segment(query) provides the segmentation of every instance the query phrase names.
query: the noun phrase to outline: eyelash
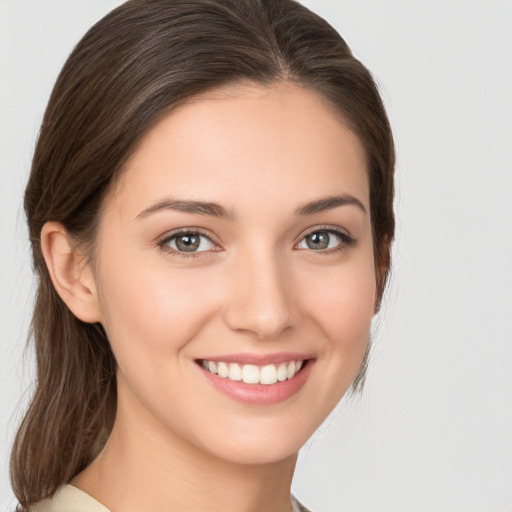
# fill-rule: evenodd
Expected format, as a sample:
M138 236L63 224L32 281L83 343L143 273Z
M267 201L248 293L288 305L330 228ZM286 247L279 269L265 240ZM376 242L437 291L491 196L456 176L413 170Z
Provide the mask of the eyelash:
M174 257L183 258L194 258L200 256L204 251L191 252L177 251L174 249L166 248L166 244L181 235L200 235L208 239L210 242L215 243L206 233L199 229L193 229L187 228L175 232L159 241L157 244L162 250ZM311 231L306 233L301 239L299 243L308 236L315 233L320 232L331 234L340 238L341 240L340 244L334 248L326 250L313 251L325 255L331 255L342 251L349 247L356 245L356 240L344 232L327 226L320 226Z

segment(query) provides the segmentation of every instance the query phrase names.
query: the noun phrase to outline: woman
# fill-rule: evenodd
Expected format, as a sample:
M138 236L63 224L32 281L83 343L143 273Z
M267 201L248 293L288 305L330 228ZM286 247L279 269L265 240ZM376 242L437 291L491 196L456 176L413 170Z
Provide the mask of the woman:
M307 509L289 494L298 451L349 389L359 390L364 382L371 319L378 309L385 286L394 231L393 202L394 149L388 120L372 77L329 23L292 0L132 0L117 8L90 29L71 54L55 84L41 128L24 200L39 285L32 326L36 347L38 374L37 389L16 438L12 454L12 485L22 509L40 511L221 510L287 512Z

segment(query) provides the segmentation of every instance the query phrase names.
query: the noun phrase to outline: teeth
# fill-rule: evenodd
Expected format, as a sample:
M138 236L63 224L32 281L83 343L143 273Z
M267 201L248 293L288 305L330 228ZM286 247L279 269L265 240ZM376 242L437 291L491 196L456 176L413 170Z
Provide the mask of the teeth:
M229 369L227 364L222 362L219 362L217 366L217 374L221 377L225 378L228 377L229 373Z
M278 381L283 381L287 379L287 366L285 363L281 363L278 368L277 371L277 377Z
M260 383L263 384L272 384L276 382L277 382L277 370L275 365L271 364L263 367L260 372Z
M294 361L293 361L289 363L287 367L287 377L288 379L292 378L295 373L296 366ZM210 370L211 372L211 369Z
M228 378L231 380L238 381L242 380L242 376L243 376L242 372L242 368L237 364L233 363L229 365L229 373Z
M247 383L255 384L260 382L260 372L258 367L254 365L244 365L242 368L242 377L244 382Z
M270 364L260 367L251 364L241 365L237 363L230 363L201 360L201 366L212 373L216 374L220 377L235 381L242 381L251 384L261 384L268 385L290 379L302 368L304 360L296 361L284 362L278 365Z

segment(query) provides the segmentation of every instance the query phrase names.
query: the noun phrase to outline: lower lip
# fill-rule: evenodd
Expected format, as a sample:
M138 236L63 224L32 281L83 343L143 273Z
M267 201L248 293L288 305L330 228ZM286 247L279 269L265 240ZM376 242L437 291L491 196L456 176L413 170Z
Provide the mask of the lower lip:
M268 385L256 384L248 384L242 381L233 381L227 378L224 378L212 373L198 365L203 374L214 387L226 395L239 402L254 405L269 405L282 402L296 394L303 387L316 360L311 359L304 362L303 366L299 372L290 379L272 384Z

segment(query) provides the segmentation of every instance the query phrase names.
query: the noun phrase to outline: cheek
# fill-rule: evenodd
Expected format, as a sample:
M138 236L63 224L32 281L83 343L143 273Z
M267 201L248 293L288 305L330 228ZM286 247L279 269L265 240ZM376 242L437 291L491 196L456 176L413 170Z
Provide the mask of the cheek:
M375 276L372 259L368 258L364 260L358 260L344 266L334 267L328 271L319 272L310 276L311 277L303 282L308 284L301 292L301 296L309 298L310 310L314 312L331 340L342 340L359 339L358 333L366 333L369 329L370 323L374 313L376 290Z
M322 336L318 341L321 346L321 355L329 361L328 368L329 376L340 384L340 389L349 385L359 370L366 349L375 306L376 286L373 259L368 251L368 256L363 258L354 258L345 265L334 266L327 271L313 273L304 281L298 296L307 297L307 303L303 305L303 310L308 311Z
M181 349L195 336L210 316L213 308L212 296L205 291L213 288L210 284L211 277L204 273L193 276L190 270L171 268L164 259L132 258L120 256L115 261L115 265L106 260L102 263L102 308L104 315L104 326L121 369L124 361L137 361L141 366L145 360L149 363L156 358L167 355Z

